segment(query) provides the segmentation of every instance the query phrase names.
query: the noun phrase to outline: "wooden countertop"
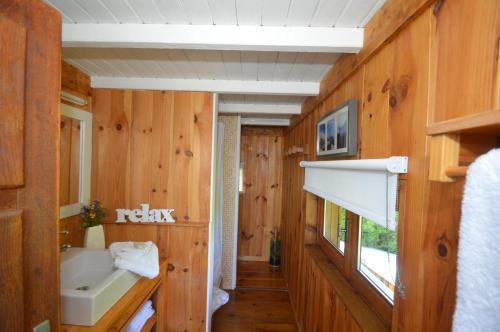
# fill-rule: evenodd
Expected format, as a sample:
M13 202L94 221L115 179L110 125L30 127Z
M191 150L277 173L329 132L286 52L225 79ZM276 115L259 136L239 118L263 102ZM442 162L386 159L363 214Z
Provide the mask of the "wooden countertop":
M132 319L135 315L142 307L145 302L150 299L161 284L163 275L162 271L166 271L166 260L160 260L160 275L154 279L150 279L143 277L137 281L138 282L108 310L99 320L94 326L61 325L61 332L88 332L117 331L121 331ZM157 319L157 311L155 314L148 322L145 327L149 326L150 330Z

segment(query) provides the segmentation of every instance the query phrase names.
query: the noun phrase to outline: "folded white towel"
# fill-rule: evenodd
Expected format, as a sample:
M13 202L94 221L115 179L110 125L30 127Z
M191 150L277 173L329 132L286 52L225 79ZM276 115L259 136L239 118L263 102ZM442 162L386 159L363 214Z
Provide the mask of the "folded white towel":
M145 277L152 279L159 275L159 268L158 249L154 243L150 241L146 242L116 242L111 244L109 248L114 261L114 266L120 269L125 269Z
M491 151L480 157L469 167L465 185L459 236L457 287L457 298L453 324L453 332L469 332L474 331L489 332L500 331L500 269L498 265L500 254L500 247L498 243L500 231L500 149Z
M152 306L152 301L148 300L132 320L127 327L126 326L125 332L140 332L146 323L147 321L154 313L155 312Z

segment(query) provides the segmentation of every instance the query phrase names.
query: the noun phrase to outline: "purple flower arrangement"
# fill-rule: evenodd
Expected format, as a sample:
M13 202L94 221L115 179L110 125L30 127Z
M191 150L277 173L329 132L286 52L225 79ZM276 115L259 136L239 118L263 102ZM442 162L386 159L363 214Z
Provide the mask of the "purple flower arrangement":
M100 225L102 220L106 215L106 210L103 204L98 200L90 201L88 205L84 205L81 210L80 215L84 222L83 227L87 228Z

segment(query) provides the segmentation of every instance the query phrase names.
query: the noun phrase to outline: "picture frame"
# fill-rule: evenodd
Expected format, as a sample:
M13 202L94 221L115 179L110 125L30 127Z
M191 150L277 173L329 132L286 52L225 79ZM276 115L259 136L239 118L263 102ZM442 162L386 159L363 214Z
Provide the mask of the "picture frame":
M317 122L316 135L316 154L321 157L326 156L352 156L357 154L357 109L358 103L356 99L350 99L345 102L337 106L329 113L323 117Z

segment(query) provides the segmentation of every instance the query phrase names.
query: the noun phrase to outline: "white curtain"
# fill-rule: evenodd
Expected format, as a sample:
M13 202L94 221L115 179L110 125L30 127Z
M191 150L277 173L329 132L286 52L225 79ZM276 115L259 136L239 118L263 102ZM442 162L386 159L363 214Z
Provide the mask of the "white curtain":
M219 288L222 278L222 238L223 216L223 180L223 156L224 134L224 123L218 122L216 154L215 195L216 195L215 199L214 250L214 267L213 280L212 303L212 313L216 311L219 307L228 302L229 298L229 294Z

